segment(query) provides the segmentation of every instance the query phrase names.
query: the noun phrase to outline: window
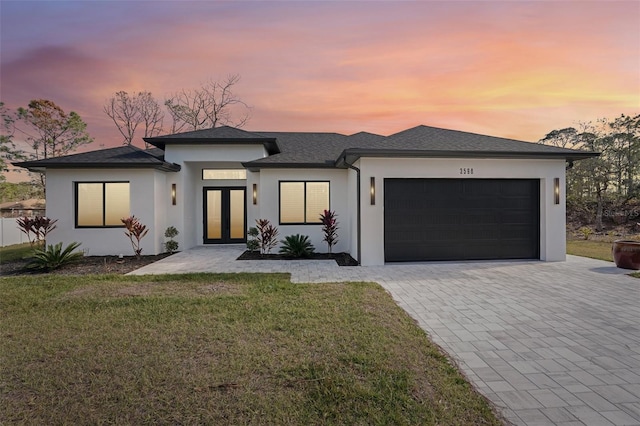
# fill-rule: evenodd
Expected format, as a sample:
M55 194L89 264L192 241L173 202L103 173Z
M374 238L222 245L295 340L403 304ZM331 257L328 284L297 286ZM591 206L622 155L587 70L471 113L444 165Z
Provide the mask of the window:
M280 224L321 224L320 217L324 210L329 210L329 182L286 182L280 181Z
M123 227L121 219L130 216L130 195L129 182L77 182L75 185L76 227Z
M211 180L215 179L222 180L246 180L246 169L202 169L202 180Z

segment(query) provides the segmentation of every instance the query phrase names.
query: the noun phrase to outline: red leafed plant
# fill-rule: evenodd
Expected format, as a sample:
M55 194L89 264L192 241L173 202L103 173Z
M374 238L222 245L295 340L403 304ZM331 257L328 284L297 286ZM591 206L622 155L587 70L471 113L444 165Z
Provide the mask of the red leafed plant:
M135 254L137 258L140 258L142 252L142 248L140 246L142 238L148 233L148 229L134 216L129 216L131 217L121 219L122 223L124 224L126 229L125 234L130 240Z
M270 252L278 243L277 237L278 233L278 229L271 224L269 220L265 219L256 219L258 234L256 238L258 242L261 254L266 254Z
M328 210L324 210L320 217L322 225L322 231L324 235L323 241L327 242L328 246L329 253L333 252L332 251L332 247L338 242L338 235L337 230L339 229L337 219L337 214L333 211Z
M48 234L56 228L55 224L57 221L44 216L26 217L17 218L18 229L22 232L26 234L31 245L31 246L43 244L46 244L46 238Z

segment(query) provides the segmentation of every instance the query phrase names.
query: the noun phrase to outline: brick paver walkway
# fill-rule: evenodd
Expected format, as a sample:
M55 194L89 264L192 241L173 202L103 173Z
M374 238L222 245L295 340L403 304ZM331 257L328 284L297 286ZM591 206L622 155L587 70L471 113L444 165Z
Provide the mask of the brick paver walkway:
M640 279L632 278L609 262L570 256L566 262L550 263L530 261L520 262L487 262L395 264L378 267L339 267L332 261L235 261L244 248L240 246L197 247L132 272L138 274L205 272L291 272L293 282L377 281L458 364L473 384L500 409L508 420L520 425L640 425Z

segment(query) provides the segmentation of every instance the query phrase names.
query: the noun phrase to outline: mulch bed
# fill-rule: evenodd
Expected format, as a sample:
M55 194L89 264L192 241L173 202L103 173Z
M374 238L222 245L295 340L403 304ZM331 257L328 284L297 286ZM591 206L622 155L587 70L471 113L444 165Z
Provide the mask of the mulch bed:
M43 274L70 275L103 274L125 274L144 266L165 258L171 254L165 253L158 255L143 255L139 260L134 256L125 256L122 260L115 256L88 256L84 257L78 261L49 272L36 271L25 269L28 259L0 263L0 276L34 275Z
M357 261L351 257L351 255L347 253L313 253L308 257L303 259L320 260L335 260L339 266L358 266ZM236 259L238 260L300 260L298 259L280 254L261 254L257 251L246 251Z

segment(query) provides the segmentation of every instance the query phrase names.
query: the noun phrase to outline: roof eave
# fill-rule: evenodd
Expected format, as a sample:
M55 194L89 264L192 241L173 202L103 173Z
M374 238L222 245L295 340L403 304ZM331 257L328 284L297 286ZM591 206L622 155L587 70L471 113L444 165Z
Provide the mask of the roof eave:
M246 144L262 144L270 155L280 153L279 147L275 138L234 138L217 140L213 138L167 138L163 139L151 138L143 138L144 141L160 149L165 150L167 144L171 145L175 144L184 145L224 145L233 144L237 145Z
M128 163L124 164L108 163L75 163L65 164L57 163L45 165L40 164L36 164L36 162L24 162L20 163L15 163L12 165L25 168L32 172L42 173L49 169L126 169L151 168L166 172L177 172L181 170L181 166L177 164L173 163L152 164L146 163Z
M337 159L335 163L337 166L343 163L352 164L362 157L385 158L484 158L511 159L563 159L567 161L576 161L588 158L597 157L601 153L593 152L554 152L542 153L503 151L435 151L413 150L375 149L349 148L343 151Z
M302 163L298 162L282 163L256 163L252 161L250 162L245 162L241 163L243 167L253 172L259 171L259 170L264 168L275 169L289 169L312 168L316 169L320 168L325 169L329 168L334 169L338 167L332 162L318 163Z

